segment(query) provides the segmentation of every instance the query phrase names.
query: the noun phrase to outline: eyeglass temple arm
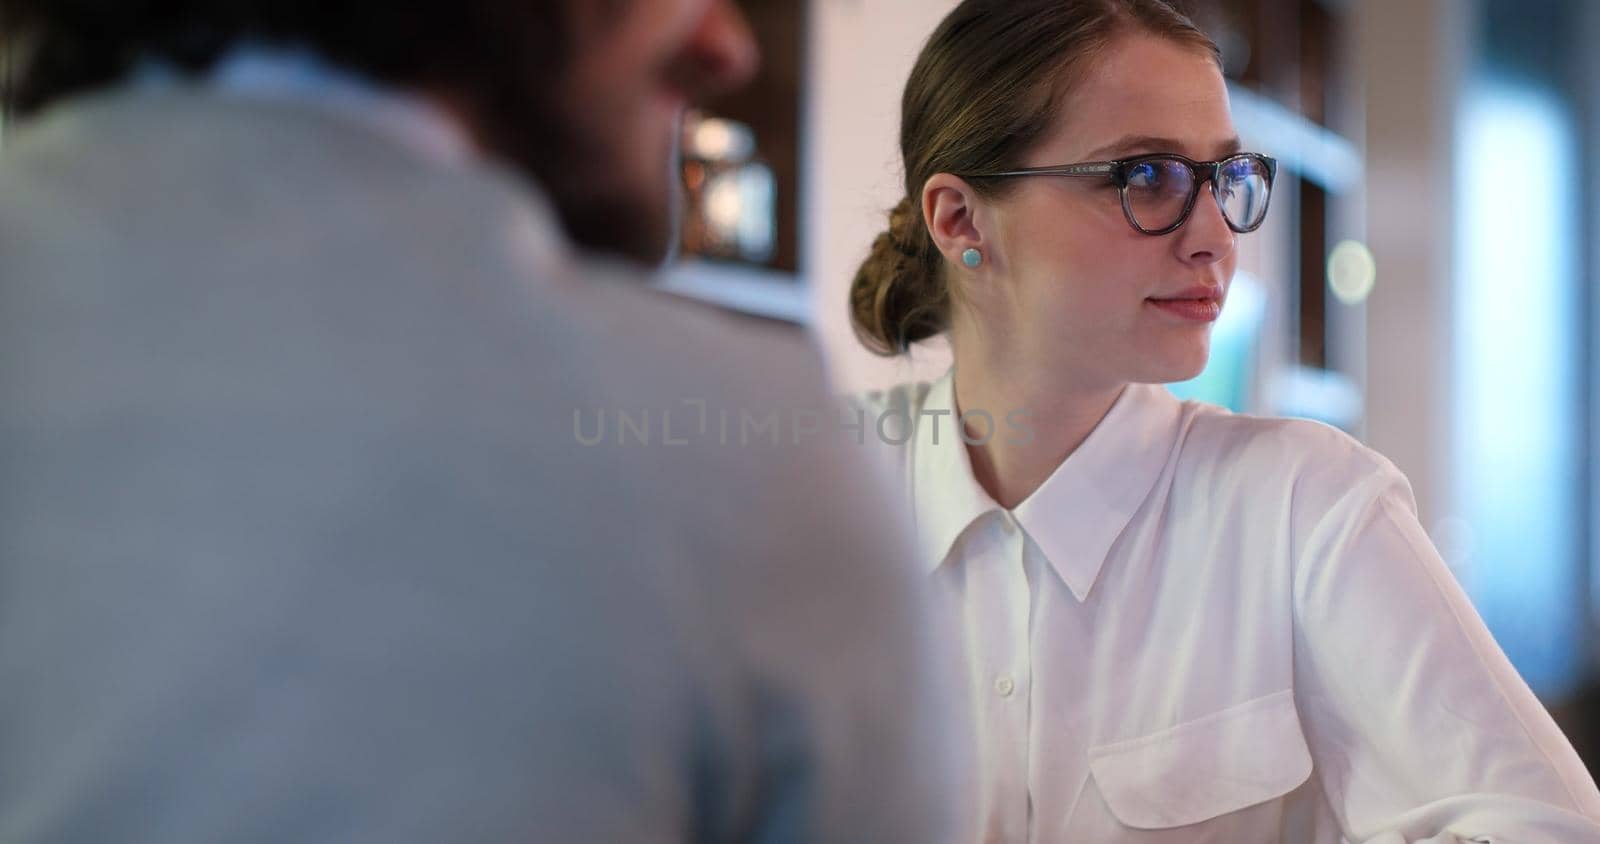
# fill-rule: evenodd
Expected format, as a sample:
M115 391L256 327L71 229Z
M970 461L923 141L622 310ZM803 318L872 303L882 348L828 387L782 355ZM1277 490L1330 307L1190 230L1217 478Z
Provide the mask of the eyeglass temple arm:
M966 174L971 178L994 178L1042 175L1065 176L1101 176L1114 174L1118 162L1090 162L1085 164L1028 168L992 173ZM1269 180L1275 179L1278 162L1273 157L1258 155L1267 167L1267 175ZM1208 165L1204 171L1214 182L1218 169L1225 159L1217 162L1202 162L1195 165Z
M972 174L971 177L980 178L992 178L1043 175L1066 176L1102 176L1111 174L1114 169L1113 163L1087 163L1078 165L1038 167L992 173Z

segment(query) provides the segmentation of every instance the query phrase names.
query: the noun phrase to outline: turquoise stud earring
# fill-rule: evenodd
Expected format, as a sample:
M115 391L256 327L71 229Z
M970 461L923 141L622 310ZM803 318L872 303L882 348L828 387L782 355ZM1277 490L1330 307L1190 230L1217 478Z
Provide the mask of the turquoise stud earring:
M983 258L982 254L977 248L968 248L962 255L962 260L965 265L970 268L976 268L981 265Z

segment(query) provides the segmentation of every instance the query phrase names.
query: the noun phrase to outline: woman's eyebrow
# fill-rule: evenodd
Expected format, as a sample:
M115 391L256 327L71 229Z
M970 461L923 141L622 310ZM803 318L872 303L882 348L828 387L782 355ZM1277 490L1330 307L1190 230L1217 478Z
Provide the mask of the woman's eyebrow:
M1187 153L1189 144L1169 137L1150 135L1129 135L1096 150L1088 155L1089 159L1113 158L1135 152L1170 152ZM1241 138L1235 136L1212 147L1216 151L1218 159L1241 151L1243 147Z
M1136 151L1179 151L1182 145L1177 141L1170 138L1148 135L1128 135L1089 154L1089 158L1096 159L1117 156Z

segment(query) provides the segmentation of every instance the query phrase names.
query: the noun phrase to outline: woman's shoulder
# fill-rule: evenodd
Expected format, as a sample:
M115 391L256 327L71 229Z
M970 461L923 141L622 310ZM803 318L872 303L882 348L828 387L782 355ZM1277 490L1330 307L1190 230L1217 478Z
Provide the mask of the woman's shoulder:
M847 397L848 404L861 417L857 421L871 430L876 430L879 438L891 443L902 443L915 431L931 391L937 382L925 381L909 381L884 389L861 392Z
M1188 464L1188 470L1216 479L1230 475L1245 481L1234 488L1275 496L1290 495L1299 503L1313 508L1327 506L1363 489L1376 492L1400 485L1409 498L1410 486L1402 472L1386 457L1344 431L1321 422L1305 419L1237 414L1207 405L1186 401L1187 428L1180 463Z
M852 406L874 415L897 415L904 413L914 416L921 410L934 383L930 381L909 381L885 389L871 390L852 394L846 397L847 402Z

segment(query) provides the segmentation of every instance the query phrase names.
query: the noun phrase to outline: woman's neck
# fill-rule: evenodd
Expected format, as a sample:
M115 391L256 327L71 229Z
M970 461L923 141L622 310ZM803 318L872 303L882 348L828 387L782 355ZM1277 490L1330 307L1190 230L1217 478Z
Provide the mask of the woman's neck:
M1073 384L1057 375L1046 376L1036 367L1006 365L974 355L964 357L958 347L955 357L954 391L957 413L984 410L997 421L997 426L982 444L969 444L989 432L980 429L968 431L968 452L976 480L1000 506L1010 511L1032 495L1091 434L1118 399L1126 384L1102 385ZM1023 413L1031 437L1007 425L1009 413Z

